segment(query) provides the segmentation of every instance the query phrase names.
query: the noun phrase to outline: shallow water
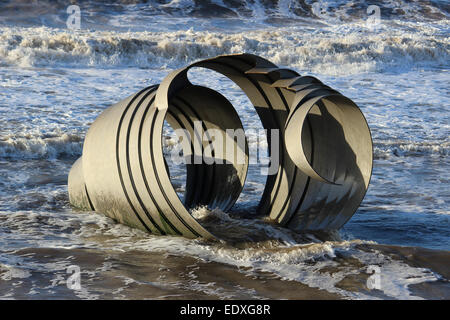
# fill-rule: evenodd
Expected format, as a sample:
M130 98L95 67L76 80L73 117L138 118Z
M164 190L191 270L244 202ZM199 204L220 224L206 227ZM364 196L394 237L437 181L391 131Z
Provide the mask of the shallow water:
M241 6L219 1L208 7L196 5L189 1L129 5L88 2L82 4L82 30L66 29L65 3L42 2L38 7L25 1L0 4L0 123L0 297L7 298L370 298L440 298L449 296L447 267L450 247L449 210L449 74L448 6L442 1L420 2L378 1L382 19L376 27L367 24L366 5L358 0L347 6L342 2L324 2L325 14L316 12L311 1L279 1L277 6L264 6L260 1L237 1ZM316 77L356 102L368 120L374 142L374 170L369 190L358 211L339 233L325 239L317 235L298 235L251 217L264 185L265 177L260 175L258 166L251 166L244 191L230 215L201 208L193 214L221 225L229 243L215 243L171 237L155 237L117 224L100 214L82 213L69 206L66 183L71 164L81 155L84 136L91 123L108 106L147 86L159 82L171 70L198 59L235 52L256 53L276 63ZM235 106L247 131L261 127L248 100L232 82L206 71L195 70L189 74L193 82L206 85L224 94ZM82 273L82 290L70 290L65 285L69 265L79 265ZM368 266L380 266L381 290L367 289ZM412 247L393 255L393 250L373 243L439 249L433 254ZM182 191L183 168L171 167L174 183ZM256 148L258 137L250 135L250 148Z

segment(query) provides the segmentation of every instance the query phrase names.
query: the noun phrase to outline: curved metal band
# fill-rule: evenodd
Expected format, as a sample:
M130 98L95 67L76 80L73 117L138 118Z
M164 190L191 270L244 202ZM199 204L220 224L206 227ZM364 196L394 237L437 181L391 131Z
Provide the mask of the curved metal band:
M205 151L211 143L214 150L219 150L221 145L209 136L196 136L196 122L201 121L202 131L209 132L211 128L224 135L227 129L243 129L239 117L231 104L221 95L210 89L193 85L188 78L188 71L194 67L208 68L224 75L236 83L250 99L266 130L279 130L278 138L267 137L270 146L278 145L270 155L272 159L279 159L275 174L268 175L265 188L258 209L261 215L267 215L276 222L298 231L340 228L354 213L362 200L368 187L372 169L372 142L368 125L359 108L350 100L313 77L300 75L294 71L278 67L265 59L251 54L235 54L200 61L170 73L158 87L146 89L106 110L93 124L86 137L81 165L74 165L70 175L74 185L70 190L72 204L88 207L86 194L89 190L91 207L121 222L158 234L175 234L193 237L215 238L191 216L189 209L201 205L228 210L238 198L244 184L248 165L248 147L246 143L241 151L245 154L245 163L241 165L228 157L223 165L206 163ZM168 121L172 128L185 130L192 137L185 158L191 161L187 166L186 192L183 201L179 199L170 181L170 175L165 163L161 141L164 121ZM84 181L86 192L72 191L82 186ZM210 153L210 157L215 158L224 156ZM203 159L197 164L191 164L198 158ZM113 144L110 137L117 138Z

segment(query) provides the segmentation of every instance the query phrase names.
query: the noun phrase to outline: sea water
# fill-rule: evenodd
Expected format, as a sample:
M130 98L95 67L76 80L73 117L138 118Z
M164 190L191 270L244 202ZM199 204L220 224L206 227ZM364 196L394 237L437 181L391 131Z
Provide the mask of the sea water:
M407 254L394 256L377 244L412 247L409 253L425 248L443 250L433 256L437 266L448 268L450 196L449 182L450 176L449 16L449 4L445 1L373 1L370 11L365 1L258 1L159 1L153 0L146 3L84 1L79 4L81 14L80 29L68 29L67 1L8 1L0 3L0 298L309 298L449 298L448 276L438 270L407 259ZM195 217L218 222L234 241L227 243L212 243L175 237L157 237L120 225L100 214L79 212L68 204L67 176L73 162L81 156L84 137L90 125L105 108L147 86L158 83L172 70L200 59L240 52L257 54L275 63L318 78L357 103L367 119L374 140L374 161L373 174L367 195L355 215L333 239L318 239L312 235L299 236L290 231L251 217L264 187L265 178L253 164L241 197L229 214L210 208L198 208L192 212ZM251 134L262 127L247 97L229 80L212 72L193 69L189 75L192 82L208 86L224 94L236 108L249 135L250 150L258 148L261 139ZM82 288L74 291L66 286L67 268L72 265L80 266ZM373 291L366 283L369 266L378 266L381 286ZM179 192L183 191L184 167L171 166L172 182ZM288 291L268 290L260 285L264 281ZM303 290L308 296L292 295Z

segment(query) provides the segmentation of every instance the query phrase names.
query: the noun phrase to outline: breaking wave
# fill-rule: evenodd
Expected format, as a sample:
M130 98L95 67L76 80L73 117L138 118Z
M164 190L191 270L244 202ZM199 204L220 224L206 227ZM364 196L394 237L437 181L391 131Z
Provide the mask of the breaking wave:
M396 69L408 69L429 64L436 66L447 66L449 61L450 43L449 38L430 34L399 32L387 32L368 34L364 37L357 31L351 31L339 38L335 37L332 32L310 33L293 33L288 30L269 30L230 34L218 32L183 31L169 32L133 32L129 33L90 31L74 32L44 27L30 29L5 27L0 29L0 65L14 65L25 67L59 66L64 67L117 67L122 66L146 68L176 68L193 61L218 55L245 52L263 56L279 65L288 65L300 70L324 74L337 75Z
M84 137L77 134L57 132L44 133L40 132L27 132L0 136L0 158L9 159L75 159L82 155L83 141ZM390 141L376 141L374 144L374 159L387 159L393 157L407 157L436 156L448 156L450 153L450 141L432 141L426 142L404 141ZM163 142L165 147L165 151L169 153L174 141L165 139Z
M49 159L72 158L76 158L80 156L82 152L83 137L73 134L55 132L43 134L39 132L37 133L31 133L13 134L0 137L0 158L11 159Z
M443 156L448 156L450 148L450 142L448 141L414 142L410 141L378 141L374 143L374 159L384 159L389 158L394 156L397 157L420 156L428 155Z

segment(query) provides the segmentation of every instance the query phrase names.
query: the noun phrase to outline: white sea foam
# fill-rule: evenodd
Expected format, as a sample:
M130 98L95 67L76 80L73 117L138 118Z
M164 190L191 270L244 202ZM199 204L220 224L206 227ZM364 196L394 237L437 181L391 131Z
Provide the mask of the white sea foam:
M157 83L172 69L200 59L222 54L245 52L258 54L281 66L285 65L304 74L313 74L358 103L367 118L374 137L375 166L371 186L351 232L371 239L448 249L448 235L443 214L448 214L446 186L448 179L448 78L449 56L448 19L444 4L439 9L435 2L376 1L382 8L381 24L372 30L366 26L367 3L363 1L323 1L326 15L311 9L313 1L278 1L276 7L266 5L267 1L212 1L234 12L238 18L216 19L193 18L209 13L198 1L175 0L162 4L155 0L148 4L123 5L119 13L112 8L101 10L103 27L96 20L94 1L81 10L95 14L82 22L82 31L65 30L66 4L61 5L62 14L47 13L53 2L41 8L43 19L33 11L22 10L19 17L7 17L8 10L0 10L0 218L0 280L18 283L34 277L34 272L51 273L55 275L47 290L64 283L68 262L38 264L9 252L25 248L89 248L99 250L141 251L144 255L155 251L237 266L249 275L257 270L353 298L375 298L368 292L354 293L338 285L346 277L366 272L369 265L380 266L382 293L389 297L415 299L407 285L435 280L440 277L422 268L413 268L380 253L362 251L358 246L367 242L359 240L321 242L312 235L300 239L288 230L257 220L243 219L215 210L198 209L192 213L198 220L211 219L235 232L249 231L271 241L248 241L244 248L224 243L215 243L172 237L158 237L118 224L100 214L75 213L69 208L65 180L72 160L81 155L83 139L89 125L105 107L150 84ZM225 94L236 108L246 128L254 129L260 125L248 102L239 95L240 91L221 79L200 75L196 80L208 79L207 85ZM253 206L261 194L266 180L249 176L251 189L245 195ZM339 262L343 255L362 262L347 267ZM93 298L97 296L86 291L78 293L80 297ZM274 26L286 17L292 21L280 27ZM249 140L251 150L258 141L253 134ZM1 294L1 298L12 298L12 290ZM210 290L198 282L196 290ZM218 8L218 14L228 15L229 11ZM165 143L169 149L174 141L168 139Z
M374 242L357 240L341 241L314 242L305 244L289 244L285 242L273 243L268 247L251 246L241 249L204 242L200 240L193 241L178 237L160 237L148 236L144 233L118 224L111 223L109 219L102 218L98 228L93 229L87 225L82 228L79 235L88 239L92 238L93 234L112 235L116 237L103 243L104 248L127 251L132 250L157 251L180 255L194 256L207 261L213 261L256 270L274 273L284 279L298 281L312 287L323 289L349 298L364 299L371 299L375 297L366 293L356 293L347 291L335 286L347 276L359 273L366 273L368 266L375 265L380 267L380 278L381 291L386 295L394 298L409 299L421 299L410 293L408 286L415 283L438 280L439 276L434 274L427 269L411 267L400 261L394 260L378 252L368 252L360 250L356 246ZM345 255L359 260L363 264L360 269L352 267L341 267L336 259L337 255ZM215 210L212 214L227 223L234 220ZM203 209L195 212L196 218L204 218L208 213ZM329 273L320 269L336 266L337 272ZM266 228L278 229L266 224ZM246 223L240 220L239 224ZM273 229L274 233L280 232Z
M0 136L0 158L12 159L54 159L64 157L76 157L81 155L83 139L78 135L59 132L45 133L33 131L35 132L28 132L16 134L11 134Z
M357 247L362 244L373 244L371 241L356 240L297 243L291 237L289 241L272 242L265 245L258 244L250 245L242 249L224 244L211 243L200 240L191 240L180 237L166 236L151 236L146 233L114 222L101 214L85 213L74 214L69 212L59 213L40 213L26 212L10 214L6 217L0 211L0 216L3 226L15 230L15 234L2 234L3 248L11 250L13 243L25 238L29 238L29 245L37 245L44 248L100 248L104 250L134 251L139 250L146 252L162 252L182 256L196 257L202 260L222 263L245 268L240 271L249 274L255 271L269 272L286 280L298 281L311 287L322 289L353 299L373 299L378 297L367 292L354 292L343 289L338 284L348 276L369 272L367 267L373 265L380 267L380 289L386 296L404 299L420 299L410 293L408 286L412 284L439 280L439 276L426 269L411 267L400 261L391 258L376 251L363 251ZM37 264L13 255L3 256L3 269L7 271L1 277L29 277L31 272L50 270L58 276L58 270L65 270L70 262L65 260L57 263ZM341 257L346 257L359 260L362 266L340 264ZM213 214L226 224L235 220L216 210ZM266 224L265 229L272 229L273 234L279 234L280 228ZM204 218L208 213L202 209L195 214L197 218ZM246 220L237 220L240 225L260 224ZM260 226L252 229L257 232L271 233ZM24 267L12 270L11 266L18 262ZM55 278L52 286L58 285L63 279ZM39 232L45 232L47 240L40 239ZM85 291L86 297L95 298ZM289 232L285 232L284 238L288 236ZM329 273L329 268L336 269ZM70 231L60 232L66 229Z
M376 159L383 158L388 158L394 156L398 157L413 156L434 155L441 156L445 156L449 155L450 145L450 141L435 141L425 142L403 141L376 141L374 145L374 156Z
M1 265L0 263L0 279L2 279L6 281L9 281L13 279L25 279L31 276L31 274L28 270L15 267L7 265Z
M0 32L0 60L4 64L24 67L35 66L39 67L46 66L134 66L147 68L165 66L174 68L196 60L223 54L246 52L261 55L278 64L316 73L335 75L351 74L372 71L382 71L388 68L408 68L426 65L428 63L448 65L450 45L448 37L442 37L425 30L421 33L404 31L400 32L387 30L377 33L365 33L362 38L360 28L344 32L341 37L336 37L332 31L325 29L321 32L301 33L294 30L279 30L249 31L244 34L238 33L205 32L192 30L172 32L112 32L86 31L74 32L43 27L30 29L1 27Z
M440 278L424 268L413 268L401 262L392 260L386 256L375 253L366 253L354 248L356 246L365 242L358 240L339 242L330 242L289 246L282 245L274 246L272 250L257 248L247 248L243 250L204 244L183 239L170 237L163 239L159 238L143 239L132 243L121 242L116 249L128 250L132 248L151 251L156 250L175 254L193 256L209 261L213 261L256 270L274 273L284 279L298 281L312 287L322 289L354 299L370 299L374 297L365 293L353 293L335 286L347 276L354 274L366 272L365 268L373 264L381 266L381 289L386 295L394 298L411 299L420 299L419 297L411 295L407 285L429 281L434 281ZM346 253L359 260L363 263L362 269L346 268L341 268L335 260L337 254ZM320 269L336 267L338 271L333 273L329 273Z
M0 136L0 158L11 159L43 159L74 158L80 156L82 151L83 137L76 134L57 132L48 133L36 132L27 132L29 133L11 134ZM397 141L393 140L383 141L377 140L374 145L374 159L383 159L391 157L401 157L430 155L445 156L449 155L450 145L450 141L431 141L425 142L403 141ZM249 147L254 151L259 148L265 148L264 144L252 135L249 138ZM174 137L169 137L163 140L165 151L169 152L177 143Z

